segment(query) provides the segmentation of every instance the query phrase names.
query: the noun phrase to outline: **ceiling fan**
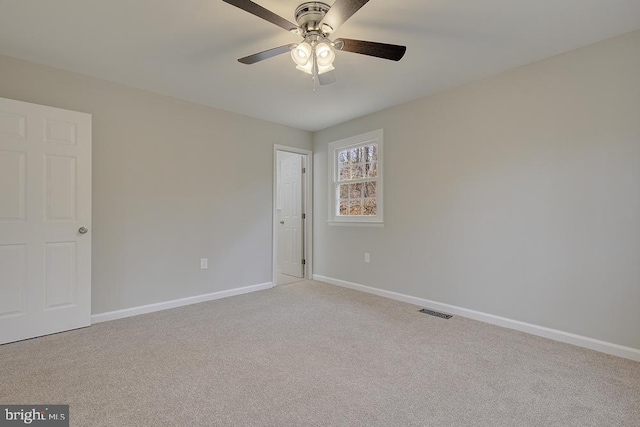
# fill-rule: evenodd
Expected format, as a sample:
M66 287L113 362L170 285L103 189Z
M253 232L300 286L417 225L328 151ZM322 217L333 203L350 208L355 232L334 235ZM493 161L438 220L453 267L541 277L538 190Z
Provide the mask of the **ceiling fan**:
M303 3L296 8L295 15L296 25L265 8L249 0L222 0L228 3L302 37L303 41L298 44L293 43L274 48L238 59L242 64L253 64L289 52L298 69L313 76L314 81L322 85L332 84L336 81L333 64L335 57L335 51L343 51L361 54L395 61L399 61L407 51L405 46L358 40L340 38L333 41L329 38L331 34L370 0L335 0L332 6L322 2L313 1Z

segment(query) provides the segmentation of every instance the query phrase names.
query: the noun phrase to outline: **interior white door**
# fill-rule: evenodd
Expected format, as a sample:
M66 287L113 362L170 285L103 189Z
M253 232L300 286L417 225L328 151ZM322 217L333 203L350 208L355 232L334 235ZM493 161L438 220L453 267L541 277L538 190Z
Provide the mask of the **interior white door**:
M0 98L0 344L91 325L91 116L87 114Z
M304 274L302 261L303 257L303 229L302 206L302 155L293 153L279 152L279 176L280 204L279 243L279 255L278 264L282 273L293 276L302 278Z

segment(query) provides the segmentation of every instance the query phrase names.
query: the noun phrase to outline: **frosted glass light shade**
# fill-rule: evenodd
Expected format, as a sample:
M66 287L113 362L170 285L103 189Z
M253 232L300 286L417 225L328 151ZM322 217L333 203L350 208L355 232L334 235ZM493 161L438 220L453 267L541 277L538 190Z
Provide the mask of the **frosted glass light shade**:
M335 58L335 54L329 45L325 43L319 43L316 47L316 55L318 63L319 68L327 67L332 65Z
M294 62L299 66L303 67L311 62L312 48L308 43L304 42L295 47L291 52L291 55Z
M303 42L294 48L291 52L292 58L296 64L297 69L308 74L313 74L314 61L316 62L318 70L318 74L322 74L334 70L333 63L335 56L333 49L326 43L322 42L313 47L308 42Z

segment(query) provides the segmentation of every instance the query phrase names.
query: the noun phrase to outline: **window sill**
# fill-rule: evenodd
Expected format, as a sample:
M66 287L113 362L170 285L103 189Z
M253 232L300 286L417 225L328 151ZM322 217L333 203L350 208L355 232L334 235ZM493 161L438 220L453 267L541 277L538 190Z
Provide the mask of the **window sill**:
M339 221L327 220L327 224L331 226L342 226L365 227L376 227L380 228L385 226L383 222L373 222L351 221Z

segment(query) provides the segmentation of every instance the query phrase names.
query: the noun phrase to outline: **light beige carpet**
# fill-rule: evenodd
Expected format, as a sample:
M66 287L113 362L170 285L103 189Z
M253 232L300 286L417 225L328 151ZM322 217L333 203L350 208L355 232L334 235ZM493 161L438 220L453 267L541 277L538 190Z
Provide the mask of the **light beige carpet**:
M95 325L86 329L0 346L0 403L69 403L72 426L308 426L640 426L640 363L635 362L458 317L444 320L416 312L419 307L324 284L306 281L265 291Z

